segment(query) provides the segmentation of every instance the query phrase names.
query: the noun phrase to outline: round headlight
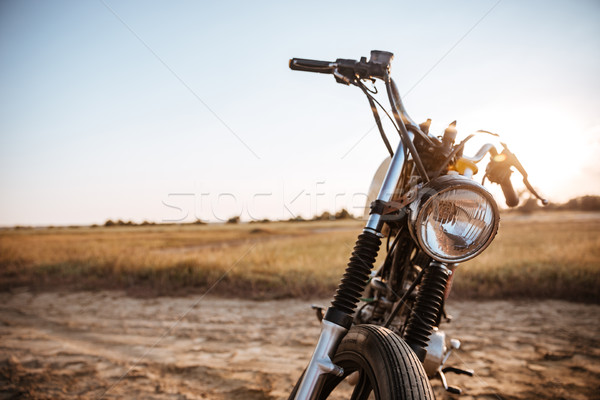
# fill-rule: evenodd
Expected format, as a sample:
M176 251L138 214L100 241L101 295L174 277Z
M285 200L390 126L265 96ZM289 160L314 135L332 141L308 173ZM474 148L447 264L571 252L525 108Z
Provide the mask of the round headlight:
M447 175L435 179L424 186L419 192L417 198L410 206L410 221L411 233L421 249L435 260L447 263L461 262L472 258L479 254L491 243L497 232L499 220L499 214L497 204L491 195L484 187L470 179L456 175Z

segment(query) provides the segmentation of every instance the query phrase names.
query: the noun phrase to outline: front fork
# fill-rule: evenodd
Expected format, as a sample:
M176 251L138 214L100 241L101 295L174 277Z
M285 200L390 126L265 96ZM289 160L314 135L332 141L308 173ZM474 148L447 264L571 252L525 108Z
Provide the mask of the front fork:
M306 370L295 399L316 399L322 386L325 375L331 373L341 377L344 372L342 368L333 364L332 359L338 346L348 329L324 319L320 322L322 327L320 337L309 364Z
M381 244L379 236L372 232L364 231L359 237L343 277L331 305L327 310L321 322L322 326L320 337L312 356L296 395L295 400L312 400L318 398L326 374L332 373L340 377L344 375L343 369L331 362L339 344L352 325L354 311L365 288L368 281L369 275Z
M352 325L354 311L364 290L381 244L381 232L384 222L380 214L372 213L369 218L362 234L359 236L344 275L338 288L331 305L323 318L320 337L296 394L295 400L313 400L317 398L321 390L325 376L330 373L343 377L343 369L333 364L332 360L339 344ZM376 199L382 202L389 202L395 193L405 160L405 152L401 140L391 161L380 191ZM408 133L412 142L412 133Z

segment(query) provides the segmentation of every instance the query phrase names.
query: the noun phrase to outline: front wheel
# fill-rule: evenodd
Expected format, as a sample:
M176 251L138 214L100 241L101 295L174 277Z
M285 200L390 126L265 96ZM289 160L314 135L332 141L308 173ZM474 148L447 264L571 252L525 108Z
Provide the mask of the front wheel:
M357 325L352 327L340 344L333 362L344 369L344 376L327 375L319 399L340 399L363 400L371 399L382 400L427 400L435 398L428 379L421 363L407 344L397 335L388 329L374 325ZM302 377L301 377L289 398L294 399Z

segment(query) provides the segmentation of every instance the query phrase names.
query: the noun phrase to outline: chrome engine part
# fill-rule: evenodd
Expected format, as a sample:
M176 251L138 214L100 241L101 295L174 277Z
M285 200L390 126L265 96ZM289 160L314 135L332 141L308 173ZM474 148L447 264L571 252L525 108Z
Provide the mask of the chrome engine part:
M436 375L438 370L443 364L445 362L446 354L448 350L446 343L446 335L444 331L440 331L438 328L434 328L434 330L430 336L426 351L427 353L424 362L424 367L428 376L432 377Z

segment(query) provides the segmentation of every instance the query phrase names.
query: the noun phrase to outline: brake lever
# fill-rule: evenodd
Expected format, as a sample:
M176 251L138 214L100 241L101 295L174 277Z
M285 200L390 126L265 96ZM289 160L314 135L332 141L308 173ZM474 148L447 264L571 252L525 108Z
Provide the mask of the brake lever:
M337 66L333 72L333 74L337 83L341 83L346 85L350 85L352 82L348 77L339 72Z
M505 143L500 142L504 149L503 153L505 153L509 159L510 164L516 168L523 178L523 182L528 190L532 194L545 206L549 204L548 200L540 196L532 186L528 180L528 175L526 171L518 159L515 154L510 151Z

